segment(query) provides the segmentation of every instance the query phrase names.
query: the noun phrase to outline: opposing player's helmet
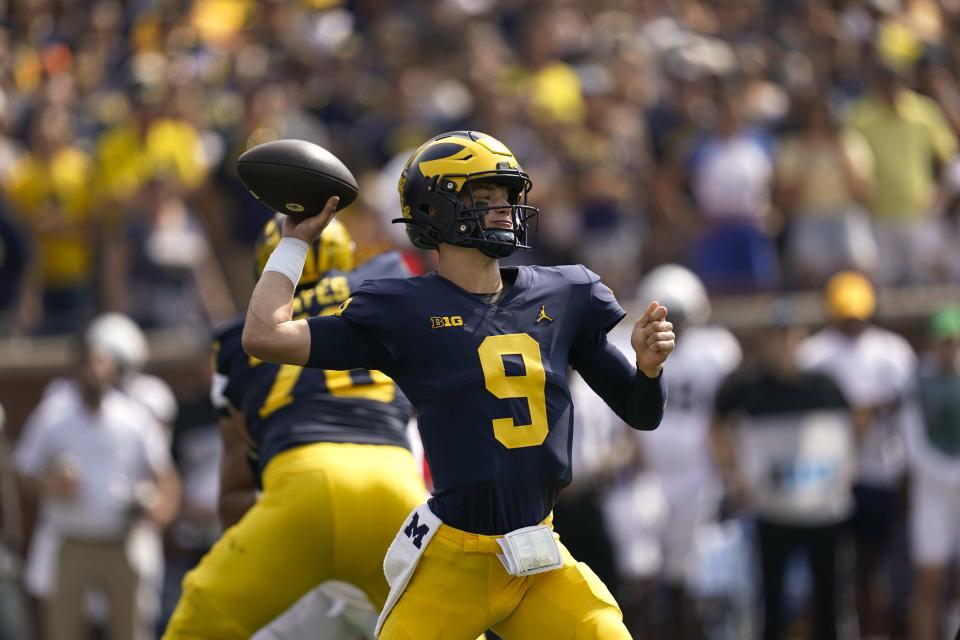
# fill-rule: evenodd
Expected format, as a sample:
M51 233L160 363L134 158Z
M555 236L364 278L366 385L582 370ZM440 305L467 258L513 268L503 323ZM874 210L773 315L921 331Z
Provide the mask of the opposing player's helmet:
M147 359L149 350L147 341L141 328L129 317L121 313L109 312L97 316L87 328L84 337L87 346L105 353L112 357L121 369L141 370Z
M647 304L653 299L668 308L671 319L675 323L679 320L692 324L703 324L710 315L710 304L706 290L700 279L691 271L685 267L675 264L665 264L655 268L646 275L638 287L635 299L642 304Z
M332 270L348 271L354 268L355 254L355 245L343 224L334 218L311 246L308 252L302 275L297 285L297 290L315 285L326 272ZM255 275L259 279L270 255L280 242L283 217L279 214L264 225L256 244L254 253L255 259Z
M408 235L415 246L422 249L435 249L442 243L478 249L487 255L496 258L506 257L519 248L528 249L528 222L539 213L537 208L527 205L527 195L532 187L531 181L509 149L501 142L486 134L473 131L455 131L441 134L428 141L413 153L401 174L399 183L402 217L392 221L405 223ZM503 208L496 205L474 206L473 187L483 183L492 183L506 187L512 214L513 229L492 228L486 230L483 225L484 215L489 211Z

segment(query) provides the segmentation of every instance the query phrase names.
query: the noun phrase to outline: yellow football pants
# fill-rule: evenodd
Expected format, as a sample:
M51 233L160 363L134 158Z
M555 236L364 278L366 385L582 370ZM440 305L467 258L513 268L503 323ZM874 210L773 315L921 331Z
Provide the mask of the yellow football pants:
M330 578L351 583L362 589L379 611L389 590L383 572L383 561L387 548L409 512L428 495L413 455L402 447L340 443L316 443L282 452L268 463L263 476L264 490L259 500L234 527L229 528L196 567L184 577L183 592L167 628L164 639L247 639L314 587Z
M406 589L390 613L379 636L379 640L473 640L481 630L492 629L505 640L630 640L630 635L622 621L622 613L610 592L586 564L575 561L565 547L560 544L564 566L553 571L525 577L515 577L508 574L496 556L501 550L494 536L471 534L442 524L426 548Z

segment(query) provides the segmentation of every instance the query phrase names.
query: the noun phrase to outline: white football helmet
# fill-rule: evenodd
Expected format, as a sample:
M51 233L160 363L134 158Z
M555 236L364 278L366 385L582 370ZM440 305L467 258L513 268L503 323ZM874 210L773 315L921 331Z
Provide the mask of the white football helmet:
M652 300L656 300L668 309L671 316L681 316L684 322L691 324L704 324L710 316L711 308L706 290L702 282L692 271L678 264L665 264L652 269L640 283L635 294L635 301L644 306Z
M102 351L114 358L119 366L125 369L140 370L146 362L148 355L148 343L140 327L129 317L120 313L105 313L95 318L86 330L85 339L88 346Z

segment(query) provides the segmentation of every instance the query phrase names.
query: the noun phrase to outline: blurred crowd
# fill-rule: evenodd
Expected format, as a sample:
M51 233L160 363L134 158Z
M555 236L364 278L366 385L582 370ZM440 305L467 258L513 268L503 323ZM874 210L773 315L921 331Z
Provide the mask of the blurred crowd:
M534 179L534 201L543 211L535 253L520 257L541 263L586 262L623 294L646 268L666 261L690 265L713 292L818 287L837 269L856 267L885 285L958 281L957 196L960 186L956 133L960 123L960 49L950 35L960 22L960 4L949 0L598 1L587 7L565 0L443 0L438 2L189 0L27 0L4 4L0 29L0 165L4 332L70 333L99 309L125 311L146 327L206 326L228 316L247 299L252 280L243 260L268 213L245 192L234 171L235 157L254 144L282 137L310 139L335 151L361 180L363 207L390 219L396 215L395 177L411 146L440 131L468 128L491 132L510 145Z
M0 3L0 335L80 335L102 312L122 312L143 329L188 329L203 334L245 307L253 284L252 245L270 212L247 194L234 169L240 152L277 138L303 138L328 147L352 169L362 187L359 201L340 216L356 238L361 260L391 247L406 251L411 265L430 270L433 256L412 249L398 226L397 177L413 146L443 130L487 131L510 146L534 182L531 202L542 209L533 250L510 259L539 264L585 262L625 301L654 292L643 276L669 263L668 292L704 289L668 307L681 331L669 370L671 411L660 430L636 438L586 396L578 400L577 481L558 506L557 525L574 554L591 564L618 595L636 638L775 637L791 625L821 638L830 622L842 637L936 637L937 625L956 628L957 608L939 607L960 525L960 411L956 399L960 311L944 311L914 343L870 324L876 286L960 284L960 38L960 2L953 0L641 0L399 0L21 0ZM202 368L172 394L139 377L144 354L115 353L111 364L87 358L73 382L48 388L12 461L20 474L55 469L37 495L76 496L78 473L111 481L96 460L42 446L77 405L95 396L117 406L118 436L137 453L115 460L107 442L98 451L130 482L96 513L43 511L76 539L60 568L95 580L97 569L144 570L154 586L118 625L162 624L183 575L216 537L216 459L219 443ZM788 307L775 305L756 336L736 336L708 324L704 304L712 295L824 289L832 324L806 339ZM88 538L137 524L138 565L130 567L116 549L90 548ZM6 577L17 556L0 544L0 624L26 624ZM102 601L78 602L81 580L57 610L107 621ZM26 583L34 597L51 598L51 556ZM131 435L122 426L146 410L157 430ZM783 602L755 620L756 604L763 600ZM809 434L803 416L832 416ZM139 408L107 392L135 381L123 391ZM841 270L861 274L838 284L832 277ZM805 459L784 463L802 445ZM5 530L19 519L4 512Z

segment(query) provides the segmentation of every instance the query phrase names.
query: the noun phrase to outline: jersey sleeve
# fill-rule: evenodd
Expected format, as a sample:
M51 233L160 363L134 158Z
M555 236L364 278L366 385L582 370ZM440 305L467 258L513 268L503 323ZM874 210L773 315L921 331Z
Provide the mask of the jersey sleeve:
M351 297L344 301L335 315L308 318L311 340L310 355L305 366L324 369L341 370L360 368L388 371L396 360L396 351L389 346L390 326L396 316L395 311L391 313L381 298L372 291L371 282L359 288Z
M225 394L225 391L229 383L229 377L218 371L214 371L212 375L210 390L210 400L218 415L222 417L229 415L229 409L230 403Z
M247 362L250 358L243 350L240 340L243 325L238 323L227 327L215 334L212 348L213 368L210 393L210 399L219 416L229 415L229 406L239 409L243 406L243 397L242 390L238 389L232 377L234 366L238 359Z
M607 341L606 332L597 332L592 341L581 343L571 354L570 363L580 374L584 380L608 405L622 420L635 429L650 430L656 429L662 419L667 394L661 376L652 379L639 372L617 347Z
M606 333L622 320L626 313L616 299L612 291L600 281L600 277L585 267L579 266L585 274L588 288L587 298L583 316L578 334L581 338L590 339L596 334L601 332Z

